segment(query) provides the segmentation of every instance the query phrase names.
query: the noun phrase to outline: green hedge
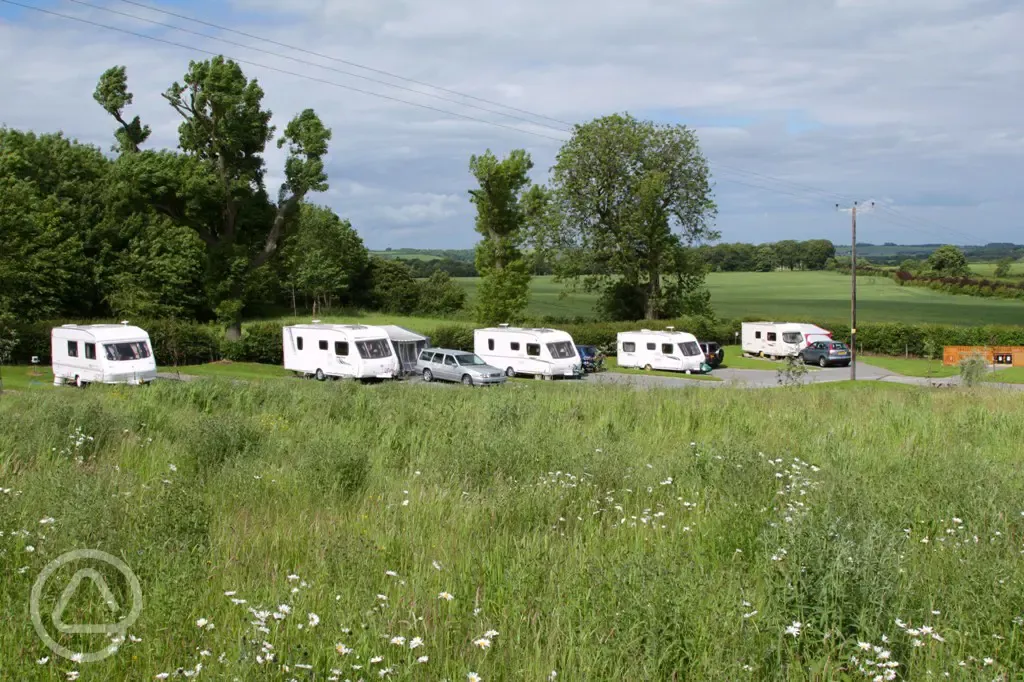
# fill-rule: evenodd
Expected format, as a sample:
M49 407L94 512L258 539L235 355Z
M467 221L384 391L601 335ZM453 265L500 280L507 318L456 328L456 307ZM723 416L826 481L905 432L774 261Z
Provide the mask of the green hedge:
M273 322L259 322L244 325L242 339L231 342L225 340L222 329L217 325L172 320L132 321L149 332L158 366L200 364L220 359L280 365L282 361L282 324ZM858 350L887 355L924 355L926 341L931 340L938 350L947 345L1024 345L1024 326L994 326L964 327L932 324L866 323L858 326ZM662 329L668 326L695 334L699 339L732 345L741 326L740 320L716 320L700 317L690 317L669 321L643 322L581 322L543 325L567 331L579 345L594 345L613 353L618 332L643 328ZM44 365L50 363L50 329L65 322L58 320L15 325L19 340L12 357L13 364L28 364L33 355L38 356ZM474 324L443 324L433 329L418 329L436 346L472 351ZM816 322L829 329L837 340L849 341L849 324L825 322Z

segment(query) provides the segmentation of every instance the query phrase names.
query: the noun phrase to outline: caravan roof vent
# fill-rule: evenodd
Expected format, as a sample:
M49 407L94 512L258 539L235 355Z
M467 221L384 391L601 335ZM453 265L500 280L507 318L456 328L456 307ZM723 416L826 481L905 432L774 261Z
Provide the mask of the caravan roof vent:
M498 325L500 326L498 327L504 328L508 328L510 324L506 323L502 323Z
M652 330L644 328L640 330L642 331L640 332L649 332Z
M129 321L126 320L122 320L120 324L125 325L125 326L129 325Z
M320 324L321 322L322 321L318 319L314 319L313 321L312 319L312 324Z
M666 326L666 330L671 331L669 332L674 331L675 327L673 326Z

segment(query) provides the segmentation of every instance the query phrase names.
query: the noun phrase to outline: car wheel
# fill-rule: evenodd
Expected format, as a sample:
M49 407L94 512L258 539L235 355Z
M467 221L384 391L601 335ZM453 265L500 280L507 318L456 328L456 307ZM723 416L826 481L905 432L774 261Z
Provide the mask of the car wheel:
M473 385L472 377L468 374L464 374L462 377L462 382L464 385L471 386Z
M505 372L506 377L512 378L515 377L516 373L513 367L508 367Z
M428 383L432 381L433 377L432 373L430 369L424 369L422 375L423 381Z
M827 364L826 358L823 356L819 358L819 363L818 363L820 367L825 368Z
M322 370L318 368L315 373L315 377L317 381L324 381L326 378L326 376Z

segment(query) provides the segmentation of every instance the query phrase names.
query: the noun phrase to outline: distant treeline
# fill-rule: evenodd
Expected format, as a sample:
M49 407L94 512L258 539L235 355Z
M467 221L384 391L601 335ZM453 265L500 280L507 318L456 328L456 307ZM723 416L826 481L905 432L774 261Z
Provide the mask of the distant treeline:
M770 272L778 269L797 270L823 270L827 268L829 261L836 257L836 248L831 241L821 239L804 241L785 240L773 243L760 244L740 243L726 243L699 247L698 251L704 259L710 270L714 272Z
M899 245L890 243L879 245L857 242L858 259L865 258L877 265L899 265L907 260L924 260L944 244ZM984 245L964 246L959 247L969 262L994 262L1005 259L1017 260L1024 257L1024 245L1009 243L988 243ZM849 245L836 246L836 255L849 257L851 250Z

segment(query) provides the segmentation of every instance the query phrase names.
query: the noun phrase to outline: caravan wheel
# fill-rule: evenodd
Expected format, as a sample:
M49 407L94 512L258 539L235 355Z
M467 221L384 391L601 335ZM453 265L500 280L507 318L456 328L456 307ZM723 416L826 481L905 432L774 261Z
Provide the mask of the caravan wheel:
M649 372L653 369L651 365L650 364L646 364L648 365L645 365L644 370Z
M74 379L75 385L76 387L80 388L84 387L84 383L79 375L76 375Z
M315 373L315 377L317 381L324 381L326 378L326 376L322 370L318 368Z

